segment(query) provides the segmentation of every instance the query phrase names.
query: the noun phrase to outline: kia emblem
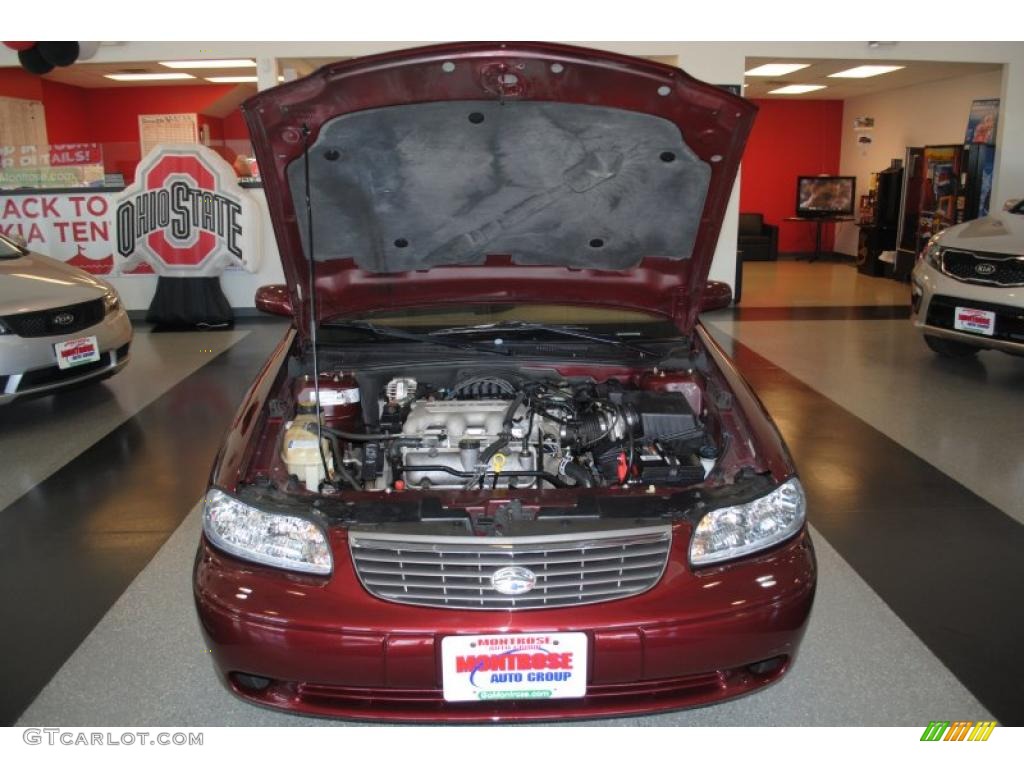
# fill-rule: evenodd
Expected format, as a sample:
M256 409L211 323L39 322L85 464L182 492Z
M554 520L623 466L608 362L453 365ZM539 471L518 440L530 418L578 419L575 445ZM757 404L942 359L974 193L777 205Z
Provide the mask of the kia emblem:
M500 568L491 575L491 584L494 589L501 594L515 596L526 594L532 590L536 583L536 576L533 571L526 568L514 566Z
M992 275L996 270L996 266L990 263L977 263L974 268L976 274L984 276Z
M67 326L72 324L76 318L71 312L62 312L53 316L52 321L55 326Z

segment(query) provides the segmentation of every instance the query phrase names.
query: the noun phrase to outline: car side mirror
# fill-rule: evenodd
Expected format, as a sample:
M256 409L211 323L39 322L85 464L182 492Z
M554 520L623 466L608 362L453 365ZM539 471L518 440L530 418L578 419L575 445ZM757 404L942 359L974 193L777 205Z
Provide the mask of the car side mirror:
M700 312L704 312L709 311L728 308L732 302L732 293L731 288L728 284L718 281L708 281L704 288L701 300Z
M1010 211L1015 207L1021 202L1021 198L1013 198L1008 200L1004 203L1003 210L1006 211Z
M255 307L264 313L286 317L293 318L293 311L287 286L279 284L259 286L255 295Z

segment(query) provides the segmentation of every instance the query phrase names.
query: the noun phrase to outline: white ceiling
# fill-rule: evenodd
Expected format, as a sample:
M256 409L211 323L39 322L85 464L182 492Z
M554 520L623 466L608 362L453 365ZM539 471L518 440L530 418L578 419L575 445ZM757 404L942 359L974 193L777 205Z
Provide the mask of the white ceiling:
M77 63L69 67L58 68L43 76L46 79L83 88L93 88L190 85L210 84L204 77L223 76L252 76L256 74L256 67L205 69L173 69L162 66L157 62L143 62L94 63L90 62ZM279 73L286 76L293 69L296 77L306 76L322 66L340 61L350 57L335 56L325 57L278 58ZM106 74L146 74L180 72L193 75L194 79L158 81L117 81L106 78ZM674 55L652 55L645 58L678 67L678 57Z
M784 76L774 77L746 77L743 95L748 98L789 99L834 99L841 100L866 94L999 69L1001 65L990 63L955 63L936 61L911 61L870 59L815 59L803 57L748 57L745 62L745 71L767 63L807 63L809 67ZM211 84L203 77L213 76L255 75L256 68L179 70L166 68L154 61L105 63L83 62L70 67L58 68L46 75L45 79L85 88L97 88ZM865 63L881 63L903 65L904 69L871 78L859 79L828 78L830 74ZM279 71L283 74L294 70L297 77L305 76L321 66L340 60L336 57L279 58ZM184 72L194 75L194 79L162 81L116 81L108 79L103 75L118 73L163 73ZM767 92L786 84L823 84L826 88L800 95L775 95ZM677 66L677 56L662 55L644 57ZM246 95L255 91L255 84L243 84L238 87Z
M773 77L746 76L743 95L748 98L785 99L808 99L812 100L831 99L841 100L873 93L999 69L1002 65L987 63L957 63L924 61L829 59L747 57L745 65L747 71L764 64L777 63L805 63L811 66L783 76ZM864 64L880 64L903 65L903 69L873 77L860 79L827 77L828 75ZM827 87L806 94L792 95L769 94L768 91L789 84L819 84Z
M203 77L232 76L256 76L256 67L220 69L173 69L163 66L156 62L135 62L101 63L83 62L67 67L59 67L42 77L45 79L83 88L100 88L153 86L212 85ZM117 81L106 78L105 74L156 74L183 73L192 75L194 79L189 79L158 81Z
M106 63L83 62L67 67L59 67L42 77L45 79L84 88L149 87L192 85L214 85L204 78L209 77L238 76L256 76L256 66L237 68L198 69L172 69L153 61L145 62L128 62ZM305 76L320 66L340 60L339 57L327 58L279 58L279 69L282 74L289 70L295 70L297 77ZM184 73L192 75L193 79L157 81L117 81L106 78L105 74L127 74ZM242 84L254 92L255 84ZM0 77L3 71L0 67Z

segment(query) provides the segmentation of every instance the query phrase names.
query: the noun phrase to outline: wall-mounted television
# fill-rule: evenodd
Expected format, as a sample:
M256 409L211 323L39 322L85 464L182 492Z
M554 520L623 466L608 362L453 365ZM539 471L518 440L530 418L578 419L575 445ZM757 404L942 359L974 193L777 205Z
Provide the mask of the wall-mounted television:
M802 218L852 216L854 209L856 178L852 176L799 176L797 180L796 215Z

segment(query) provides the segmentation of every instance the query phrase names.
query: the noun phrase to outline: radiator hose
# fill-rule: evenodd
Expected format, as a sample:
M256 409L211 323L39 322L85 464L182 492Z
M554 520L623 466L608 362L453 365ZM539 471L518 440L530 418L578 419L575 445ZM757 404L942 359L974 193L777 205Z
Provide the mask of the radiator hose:
M581 487L590 488L594 486L594 479L590 472L584 467L574 462L564 462L564 466L560 468L560 474L574 481L576 485Z

